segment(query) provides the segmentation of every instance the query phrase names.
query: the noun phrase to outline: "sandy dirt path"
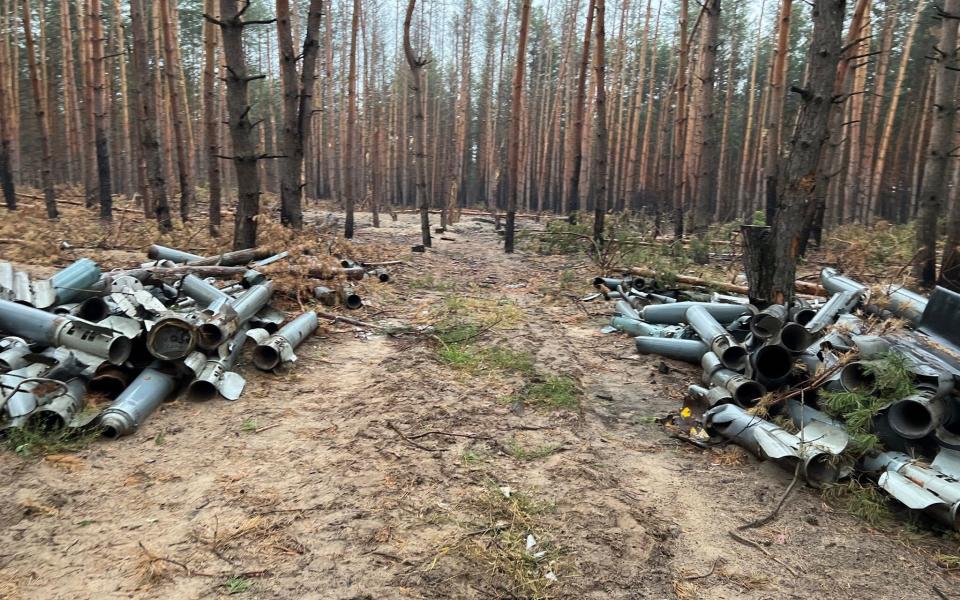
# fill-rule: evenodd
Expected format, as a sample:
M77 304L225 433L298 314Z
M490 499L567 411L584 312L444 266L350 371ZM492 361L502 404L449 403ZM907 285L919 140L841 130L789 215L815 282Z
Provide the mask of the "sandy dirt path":
M799 489L773 524L741 533L757 546L742 544L728 534L734 527L770 512L792 475L731 449L703 452L668 437L654 419L677 409L681 392L697 375L692 367L633 354L629 338L600 334L604 307L573 302L593 273L585 261L573 257L503 256L493 225L466 218L424 255L408 252L417 239L414 215L404 215L379 230L361 226L356 243L358 259L369 244L392 246L407 265L396 270L393 283L366 285L368 307L350 315L364 320L423 325L445 318L485 322L462 346L474 362L458 366L426 332L396 331L392 337L344 325L327 325L298 351L299 361L286 375L261 374L243 367L249 385L239 402L168 403L131 438L92 444L67 463L0 453L0 598L203 598L214 597L350 599L419 598L763 599L768 598L954 598L958 580L932 557L948 540L920 536L904 527L881 531L826 505L814 490ZM524 393L556 380L573 381L582 394L571 406L532 401Z

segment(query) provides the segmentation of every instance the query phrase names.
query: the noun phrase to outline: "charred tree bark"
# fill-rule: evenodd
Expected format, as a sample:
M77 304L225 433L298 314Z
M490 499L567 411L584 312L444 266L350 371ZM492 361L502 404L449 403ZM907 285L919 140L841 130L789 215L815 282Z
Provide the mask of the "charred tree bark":
M422 244L426 247L430 247L432 243L429 218L429 201L427 196L425 139L426 131L422 85L423 81L422 71L427 61L414 53L410 38L410 31L413 14L416 4L416 0L409 0L403 25L403 33L404 53L412 75L412 85L414 93L414 126L415 164L415 183L416 197L421 219L421 226Z
M821 153L828 136L828 125L833 99L834 86L841 49L841 38L845 9L845 0L815 0L813 6L813 31L808 60L809 69L805 87L793 89L801 98L801 107L790 149L779 171L783 177L778 189L775 216L769 236L761 243L745 249L751 254L745 260L751 296L777 303L789 302L793 299L797 260L801 244L808 234L816 208L816 189L821 177L818 171ZM774 271L771 277L762 277L754 263L767 265L757 258L758 254L772 263Z

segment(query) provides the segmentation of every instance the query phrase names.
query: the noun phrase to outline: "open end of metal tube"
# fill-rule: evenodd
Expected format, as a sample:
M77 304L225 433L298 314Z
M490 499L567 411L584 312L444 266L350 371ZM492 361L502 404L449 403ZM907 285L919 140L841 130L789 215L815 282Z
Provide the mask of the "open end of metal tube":
M265 370L272 370L279 364L280 360L279 354L275 348L267 345L262 345L255 348L253 352L253 362L258 369Z
M347 308L352 310L361 308L363 304L360 296L352 293L347 295L344 301L344 304Z
M755 405L766 392L765 387L759 383L754 381L747 381L738 387L734 396L734 401L742 407L750 407Z
M122 424L117 422L112 419L104 419L100 424L101 435L106 438L111 439L119 439L123 434L124 428Z
M858 362L853 362L844 366L840 373L840 382L844 389L853 392L868 392L873 390L876 385L876 377L866 369L862 363Z
M117 398L127 386L127 382L121 378L113 375L102 375L92 378L88 385L90 391L107 397L111 399Z
M888 419L890 426L896 433L907 439L919 439L929 434L935 428L934 417L928 405L909 398L894 402L889 408Z
M740 346L730 346L724 349L720 357L721 361L726 368L739 371L745 367L747 360L748 354L746 349Z
M384 283L389 282L391 276L387 273L380 273L378 276L379 281Z
M793 360L792 356L788 350L782 346L775 345L761 347L756 353L754 359L754 365L757 372L763 379L773 381L779 380L785 378L791 371L793 364Z
M817 312L813 309L809 308L803 308L796 311L794 315L794 321L799 325L803 326L810 322Z
M129 338L120 336L113 339L110 344L108 351L108 361L113 364L122 364L129 358L133 348L133 343Z
M198 329L199 338L198 343L202 348L210 349L219 346L224 340L224 335L220 328L213 324L209 323L203 323Z
M205 401L214 398L218 393L216 386L211 382L203 380L196 380L189 385L188 392L188 396L191 400L200 401Z
M770 314L759 313L750 319L750 330L754 335L765 339L771 337L776 334L781 325L780 320Z
M836 482L839 477L839 466L835 464L834 457L828 454L820 454L810 458L804 465L803 472L805 480L813 487L821 487L827 484Z
M60 431L65 428L67 424L62 416L56 412L48 410L40 410L31 414L27 421L27 426L31 429L39 432L48 433Z
M783 327L780 333L780 341L783 346L791 352L801 352L809 346L811 342L811 337L809 332L800 323L789 323Z
M342 268L349 268L353 266L353 265L352 261L344 259L340 263Z
M92 322L98 322L107 318L110 314L110 309L104 300L99 297L94 297L88 299L81 303L78 309L78 315L79 317Z
M600 288L603 284L604 278L598 276L594 278L593 283L594 287Z

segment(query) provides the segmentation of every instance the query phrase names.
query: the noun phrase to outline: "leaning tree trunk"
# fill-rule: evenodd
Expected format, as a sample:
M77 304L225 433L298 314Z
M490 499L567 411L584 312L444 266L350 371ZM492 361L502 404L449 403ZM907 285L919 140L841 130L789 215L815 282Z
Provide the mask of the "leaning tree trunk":
M599 251L603 243L604 223L607 206L608 130L606 117L605 56L605 0L596 0L596 30L594 67L595 73L595 125L596 145L594 149L594 171L593 175L595 211L594 219L593 240Z
M511 109L510 134L508 152L508 189L505 230L505 242L504 249L506 253L514 253L515 220L517 202L520 191L519 186L519 173L521 126L523 113L522 96L526 63L526 54L531 0L523 0L522 4L516 67L514 73Z
M404 53L412 75L412 86L414 94L414 128L415 160L415 186L421 221L422 244L426 247L430 247L432 243L429 219L429 203L426 187L426 155L425 146L426 126L424 113L423 90L423 76L422 71L427 61L417 56L412 47L410 37L410 29L416 0L409 0L403 25L403 33Z
M783 176L778 188L775 215L770 232L762 242L746 248L745 262L751 297L778 303L793 301L797 259L801 243L808 235L816 207L815 197L820 178L818 171L820 156L828 136L828 125L833 97L837 67L841 51L841 36L845 11L845 0L815 0L813 6L813 31L808 60L808 75L805 87L793 89L801 98L801 107L789 152L779 170ZM756 253L766 256L766 260L758 261L769 268L757 269Z
M44 198L48 219L55 219L59 217L56 203L52 171L52 159L49 136L49 121L46 113L40 73L40 68L38 64L31 22L31 9L29 0L22 0L22 19L24 27L24 37L27 53L30 81L40 138L41 162L41 181L44 193Z
M112 183L107 132L109 127L106 111L106 84L104 64L104 51L105 41L100 0L89 0L89 15L92 26L91 37L91 53L94 103L93 110L97 171L98 193L101 220L107 222L112 221Z
M268 24L274 21L243 21L243 13L246 8L239 10L236 0L220 0L221 18L215 21L221 28L226 67L227 103L229 129L231 136L238 197L233 245L235 250L255 247L257 239L257 225L256 218L259 212L260 191L260 177L258 169L259 156L256 136L252 133L255 125L250 116L251 106L248 100L248 83L263 76L248 76L243 43L243 33L246 26L256 24ZM208 19L214 18L207 14Z
M960 21L960 0L945 0L943 4L940 37L934 48L937 64L934 101L933 106L934 118L929 141L928 153L919 200L920 214L916 234L916 261L914 265L914 274L923 286L932 286L936 280L936 248L938 219L944 207L948 191L948 170L957 122L958 101L956 96L958 73L958 25ZM941 277L955 286L960 282L956 278L956 271L960 270L955 248L948 247L944 251L945 259Z

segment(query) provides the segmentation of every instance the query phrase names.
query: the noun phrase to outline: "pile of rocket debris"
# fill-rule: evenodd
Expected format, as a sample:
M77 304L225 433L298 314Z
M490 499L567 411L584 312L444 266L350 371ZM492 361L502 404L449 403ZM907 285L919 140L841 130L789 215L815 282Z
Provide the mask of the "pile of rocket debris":
M105 437L115 438L131 434L164 402L183 394L190 400L239 399L245 385L244 377L233 371L248 339L253 342L252 362L259 370L270 371L296 360L294 349L318 328L318 314L310 310L287 322L286 314L270 306L275 284L259 269L289 256L254 249L204 257L161 246L151 246L148 255L152 260L133 269L103 273L95 262L83 257L47 279L34 279L5 262L0 262L0 331L4 337L0 341L0 435L22 427L49 433L99 429ZM350 309L362 305L360 297L343 285L336 290L319 286L314 293L323 302L335 303L338 298ZM385 271L371 269L344 259L336 273L351 279L360 279L369 271L382 281L390 277ZM214 278L202 278L206 273L235 279L219 288ZM113 401L101 409L91 399L96 396ZM330 270L308 276L330 279Z
M668 290L647 277L595 278L598 296L615 302L616 313L606 330L632 334L638 351L702 365L702 385L691 385L678 421L695 433L689 440L709 447L708 439L739 444L760 458L776 461L799 474L813 487L823 487L849 477L872 481L909 509L921 511L950 528L960 529L960 332L955 320L960 313L960 294L938 287L928 298L896 285L872 289L827 267L819 274L824 297L799 300L790 306L774 304L759 310L744 297L699 291ZM831 393L877 398L878 365L895 357L910 379L910 394L891 399L867 417L866 427L881 443L865 452L855 449L847 422L822 411Z

